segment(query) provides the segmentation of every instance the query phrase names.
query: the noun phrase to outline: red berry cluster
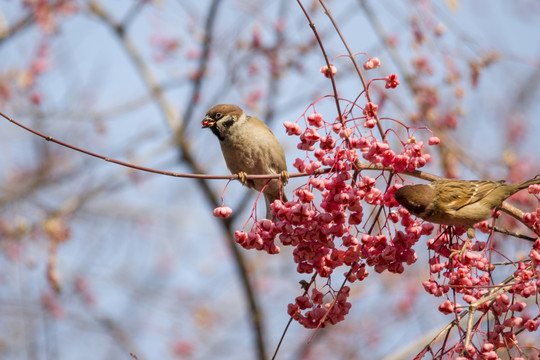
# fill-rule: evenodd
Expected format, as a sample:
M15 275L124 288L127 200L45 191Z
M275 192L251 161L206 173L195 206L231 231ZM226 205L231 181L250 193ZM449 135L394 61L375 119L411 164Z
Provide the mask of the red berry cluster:
M405 169L414 170L425 165L430 155L422 153L424 144L413 139L404 143L401 153L395 153L386 142L377 140L373 135L364 136L360 133L362 128L374 128L366 123L376 118L378 106L369 102L361 111L362 117L342 116L334 123L325 122L322 114L315 112L305 117L305 130L298 123L284 122L288 135L299 137L298 149L306 152L305 159L297 158L293 165L298 171L312 174L323 166L330 168L328 173L318 177L311 175L306 184L294 192L294 200L284 203L277 200L271 205L273 221L266 219L257 221L248 232L236 231L236 241L245 248L263 250L273 254L280 250L276 243L277 238L285 246L294 246L293 257L299 273L314 274L328 281L335 270L343 266L347 267L346 277L348 282L361 281L368 275L367 267L371 267L377 272L388 271L398 273L404 272L404 264L410 265L418 259L412 247L422 235L430 234L434 227L430 224L421 225L405 211L389 212L388 208L397 207L393 195L400 185L389 186L384 193L377 186L377 179L369 176L353 177L353 173L359 170L358 161L360 157L374 164L394 167L398 172ZM328 284L328 290L331 300L324 303L320 290L313 288L303 296L297 298L294 304L289 304L289 314L306 327L315 327L343 320L351 305L346 301L349 291L347 286L337 291ZM372 212L383 208L389 220L384 227L386 231L372 234L367 228L372 216L365 216L366 208ZM403 229L398 231L396 223L401 222Z

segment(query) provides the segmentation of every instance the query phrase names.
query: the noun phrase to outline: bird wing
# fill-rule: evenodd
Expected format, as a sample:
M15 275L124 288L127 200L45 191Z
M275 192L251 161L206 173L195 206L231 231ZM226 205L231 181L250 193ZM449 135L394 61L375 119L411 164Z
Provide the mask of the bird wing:
M287 170L285 155L281 145L269 127L262 121L248 115L247 120L250 126L257 128L262 131L258 132L253 131L253 133L263 135L258 137L252 138L261 148L265 150L265 154L266 158L265 162L272 172L278 174L284 170Z
M438 194L441 203L446 204L450 208L457 210L469 205L477 202L484 198L497 188L504 185L504 180L502 181L448 181L448 184L445 184L447 188L455 189L457 191L445 191Z

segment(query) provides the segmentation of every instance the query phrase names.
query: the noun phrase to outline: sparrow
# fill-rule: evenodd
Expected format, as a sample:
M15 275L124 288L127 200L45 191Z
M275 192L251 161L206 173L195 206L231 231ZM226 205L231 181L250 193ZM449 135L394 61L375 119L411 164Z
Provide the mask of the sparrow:
M512 185L506 185L504 181L474 181L445 179L434 181L428 184L406 185L398 189L394 196L395 200L412 214L429 222L445 225L460 225L468 229L467 233L469 239L474 237L474 230L473 225L490 217L493 211L497 207L507 198L517 192L534 184L540 184L540 179L535 179Z
M230 104L218 104L209 109L202 123L202 128L209 128L218 139L227 166L232 174L237 174L241 183L258 191L263 191L266 204L266 218L271 219L271 211L270 204L279 199L286 203L287 199L283 187L287 182L288 178L287 166L283 149L273 133L266 124L257 118L246 115L240 107ZM281 179L247 179L247 174L253 175L266 174L280 174Z

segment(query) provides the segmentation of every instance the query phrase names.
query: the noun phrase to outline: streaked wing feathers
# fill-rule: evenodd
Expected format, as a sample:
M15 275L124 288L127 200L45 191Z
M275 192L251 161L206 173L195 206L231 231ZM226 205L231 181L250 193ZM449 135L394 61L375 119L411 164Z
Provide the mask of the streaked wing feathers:
M477 202L484 198L494 190L504 184L504 181L473 181L439 180L444 183L446 190L438 192L439 204L446 204L446 208L452 208L456 211L466 206Z

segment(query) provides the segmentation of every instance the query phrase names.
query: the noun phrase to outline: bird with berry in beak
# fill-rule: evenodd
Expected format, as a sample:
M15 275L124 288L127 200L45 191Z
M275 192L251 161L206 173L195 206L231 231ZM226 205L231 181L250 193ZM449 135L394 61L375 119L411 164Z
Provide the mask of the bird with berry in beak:
M218 139L227 166L232 174L237 174L241 183L258 191L263 191L266 204L266 218L272 219L270 205L276 200L288 201L283 188L288 179L287 166L283 149L275 136L265 123L257 118L246 115L240 107L230 104L218 104L209 109L202 123L202 128L209 128ZM280 174L280 178L268 179L247 179L247 175L264 175L267 174Z

